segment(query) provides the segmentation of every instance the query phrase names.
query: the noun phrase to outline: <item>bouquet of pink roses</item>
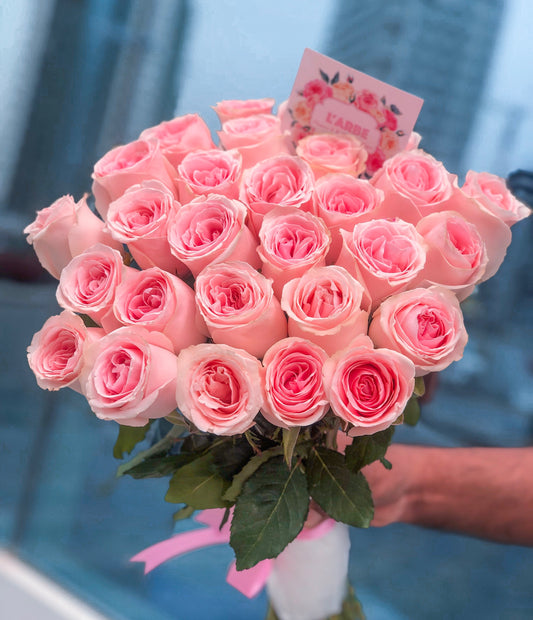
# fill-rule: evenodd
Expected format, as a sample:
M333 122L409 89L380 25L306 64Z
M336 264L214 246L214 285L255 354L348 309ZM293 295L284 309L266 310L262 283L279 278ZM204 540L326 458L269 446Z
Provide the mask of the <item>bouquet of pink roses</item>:
M41 387L53 391L67 386L83 394L97 417L120 424L114 455L121 459L146 437L154 420L165 418L166 435L118 469L134 477L171 476L166 500L184 505L175 517L186 517L198 509L225 509L224 522L231 517L229 536L239 572L278 555L303 531L311 503L335 521L366 528L373 517L372 496L361 469L378 458L387 468L386 452L396 424L416 422L424 374L441 370L462 357L467 338L459 302L498 270L511 239L510 227L530 211L512 196L501 179L489 174L469 172L462 188L442 164L417 147L419 136L412 134L407 148L388 158L370 179L365 146L353 134L306 134L294 147L272 111L273 99L220 102L215 108L222 124L217 148L204 121L192 113L144 130L137 141L112 149L94 165L92 192L97 213L82 199L65 196L41 211L25 231L43 267L59 280L56 297L63 311L47 320L28 348L28 361ZM349 444L343 453L338 450L337 439Z

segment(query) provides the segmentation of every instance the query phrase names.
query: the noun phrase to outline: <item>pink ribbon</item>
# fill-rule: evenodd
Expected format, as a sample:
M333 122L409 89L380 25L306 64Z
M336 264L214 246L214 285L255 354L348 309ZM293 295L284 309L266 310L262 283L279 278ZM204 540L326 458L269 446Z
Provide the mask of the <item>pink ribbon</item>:
M192 551L212 545L228 543L230 538L230 519L226 522L222 528L219 527L224 515L224 509L208 509L201 512L196 516L195 520L209 527L179 534L149 547L132 557L131 562L145 562L144 573L146 574L161 564L170 559ZM237 571L235 561L231 564L226 577L227 582L248 598L252 598L260 592L266 583L274 565L274 559L265 559L249 569ZM304 528L296 539L303 540L310 540L318 538L328 533L336 522L332 519L326 519L313 528Z

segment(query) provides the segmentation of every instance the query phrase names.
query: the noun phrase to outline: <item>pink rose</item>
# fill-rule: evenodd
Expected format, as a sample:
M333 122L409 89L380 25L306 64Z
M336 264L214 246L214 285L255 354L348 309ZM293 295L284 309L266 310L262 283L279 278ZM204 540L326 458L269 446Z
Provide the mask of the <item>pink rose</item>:
M287 338L279 341L269 348L263 359L264 370L262 374L262 382L264 401L261 411L266 419L275 425L285 428L310 425L322 419L329 407L322 378L322 368L328 356L319 346L301 338Z
M237 200L232 200L220 195L213 194L198 198L185 205L175 213L169 224L168 237L172 253L191 270L195 277L210 263L231 260L245 261L255 268L259 268L261 263L256 251L257 243L252 233L245 224L247 213L246 205Z
M131 270L116 289L113 311L119 322L125 325L135 325L163 333L172 342L175 353L188 346L201 343L206 340L207 332L205 325L197 325L197 316L194 291L180 279L158 268L153 268L140 271Z
M61 270L69 263L71 259L96 243L102 243L121 251L121 244L113 240L111 236L104 230L104 223L89 209L85 195L77 204L69 194L58 199L51 205L37 212L36 220L24 229L24 233L28 235L27 242L32 245L42 266L55 278L59 279Z
M128 144L114 148L104 155L94 166L92 191L95 198L97 210L105 220L109 204L120 196L130 187L146 181L158 180L162 183L176 195L175 180L175 172L171 165L163 155L157 142L141 140L137 140Z
M382 167L386 159L385 153L378 147L374 152L369 154L367 159L366 166L366 170L368 174L372 176Z
M351 233L342 230L344 243L336 264L343 267L364 285L372 301L372 309L376 308L384 298L391 294L413 286L419 278L426 261L426 244L413 225L403 221L378 219L357 224Z
M407 144L404 150L408 151L409 150L413 150L418 149L418 147L422 138L422 137L418 132L414 131L412 131L409 136Z
M415 366L409 359L398 352L387 349L372 349L372 343L368 337L361 337L348 348L335 354L325 362L323 371L327 397L335 414L353 426L348 433L352 436L373 434L384 430L393 424L402 413L414 389Z
M312 214L294 209L275 209L265 216L259 232L259 237L261 245L257 248L257 252L262 262L262 272L265 277L272 279L274 292L279 299L285 283L292 279L300 276L312 267L325 266L325 259L330 243L330 234L323 221Z
M177 168L187 153L193 150L207 150L214 149L215 145L212 140L210 130L200 116L196 114L187 114L146 129L140 134L140 139L148 141L157 141L163 154L173 167Z
M343 173L358 177L365 169L368 155L362 142L350 134L332 134L322 133L307 136L298 142L296 150L297 155L307 162L311 167L316 179L328 173Z
M259 232L264 215L276 207L295 207L308 212L311 208L311 203L314 181L313 173L308 164L297 157L285 155L281 155L264 160L245 172L241 188L240 199L249 206L250 214L254 232Z
M440 371L461 358L468 339L459 303L454 294L442 287L431 287L427 289L418 288L393 295L384 301L374 314L369 330L369 335L376 346L394 350L404 355L414 363L417 377L431 372Z
M263 403L260 385L260 376L261 364L257 359L245 351L221 344L202 344L182 350L178 358L177 373L180 379L177 383L176 394L179 411L201 431L218 435L234 435L243 433L254 425L254 421Z
M462 188L464 193L477 201L486 209L510 226L530 215L531 211L527 206L515 198L506 185L505 180L495 175L484 172L478 173L471 171L467 171L466 180Z
M384 109L385 121L385 125L389 130L393 132L397 130L397 116L390 110L386 108Z
M287 336L287 322L279 303L273 292L271 282L245 262L228 262L208 266L198 276L195 283L197 306L205 321L212 339L218 344L225 344L246 350L260 359L269 347L277 341Z
M107 228L115 239L127 245L133 258L143 270L155 266L180 276L185 276L188 272L188 268L172 254L167 237L168 220L180 207L171 191L158 181L145 181L140 184L131 187L121 196L110 204L107 216Z
M333 90L326 82L320 79L316 79L306 83L303 90L303 97L312 105L313 105L333 96Z
M218 103L213 108L219 118L220 122L224 123L229 120L236 118L240 118L260 114L267 114L271 113L275 100L271 98L265 98L261 99L239 100L225 100Z
M363 286L341 267L335 266L327 266L309 270L299 278L290 281L284 286L281 301L281 306L288 316L288 331L290 336L296 336L307 339L323 348L330 355L345 347L359 335L368 333L368 312L362 308L365 291Z
M125 266L122 261L122 257L119 252L101 244L97 244L76 257L63 269L56 293L57 300L60 306L73 312L86 314L94 321L109 331L120 325L113 314L112 307L116 289L126 272L133 269Z
M171 342L160 333L154 332L138 327L123 327L105 336L87 348L86 356L87 364L82 373L81 380L83 392L92 410L98 418L105 420L113 420L122 425L137 427L146 425L149 420L166 416L176 408L177 359L173 352Z
M28 363L35 375L40 388L50 390L57 390L67 386L80 392L79 378L84 362L83 352L86 344L95 340L105 334L101 328L86 328L80 317L64 309L61 314L50 317L44 324L40 331L35 334L28 349Z
M202 151L194 151L185 156L178 168L179 179L178 183L180 200L183 204L189 202L195 197L212 193L221 194L231 199L238 198L240 181L242 172L242 157L236 150L224 151L214 149Z
M357 108L365 112L369 113L379 108L380 104L378 97L370 91L366 90L361 90L356 96L354 104Z
M328 262L334 262L337 258L342 245L341 229L352 231L356 223L373 219L374 213L378 208L383 200L383 192L371 185L369 181L344 174L329 174L320 178L316 183L313 198L315 213L324 220L332 236L332 242L328 256Z

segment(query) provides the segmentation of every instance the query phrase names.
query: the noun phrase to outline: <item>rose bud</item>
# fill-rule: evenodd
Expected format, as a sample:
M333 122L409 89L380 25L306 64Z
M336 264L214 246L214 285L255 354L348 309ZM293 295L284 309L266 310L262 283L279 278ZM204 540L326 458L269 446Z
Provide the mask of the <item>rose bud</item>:
M225 100L216 104L213 108L222 124L232 119L246 117L259 114L270 114L274 105L275 100L271 98L264 98L262 99L238 100Z
M296 153L311 166L316 179L328 173L342 173L357 177L365 170L368 155L362 142L350 134L313 134L302 139L297 143Z

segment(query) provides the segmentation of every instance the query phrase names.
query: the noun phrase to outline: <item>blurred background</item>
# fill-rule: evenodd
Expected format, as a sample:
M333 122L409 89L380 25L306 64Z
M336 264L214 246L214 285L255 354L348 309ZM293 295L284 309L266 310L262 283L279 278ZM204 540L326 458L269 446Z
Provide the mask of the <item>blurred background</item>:
M68 192L78 199L89 189L93 163L112 146L135 139L143 128L180 114L199 112L215 132L218 123L210 106L220 100L274 96L279 103L289 96L304 47L309 47L426 99L416 129L423 137L422 146L462 178L469 168L505 176L518 196L531 204L533 197L533 104L532 40L533 4L528 0L337 0L268 0L0 0L0 323L0 545L10 559L19 558L109 618L119 620L260 619L266 611L265 594L250 602L224 583L231 555L229 547L215 548L170 561L145 578L140 565L127 562L132 554L172 534L174 506L163 502L167 480L114 479L117 462L111 457L117 425L98 421L74 392L46 393L38 389L26 363L25 348L49 315L57 313L55 282L42 271L21 232L37 211ZM470 339L464 359L441 374L433 400L424 407L419 426L398 431L400 441L440 445L520 446L533 444L533 358L532 347L533 287L532 218L513 227L513 242L503 268L464 307ZM350 576L370 619L529 619L533 617L533 549L506 546L400 525L381 530L353 531ZM15 587L0 555L1 618L23 618L5 611ZM81 611L57 611L33 613L32 618L81 618ZM195 526L189 521L179 525L184 530Z

